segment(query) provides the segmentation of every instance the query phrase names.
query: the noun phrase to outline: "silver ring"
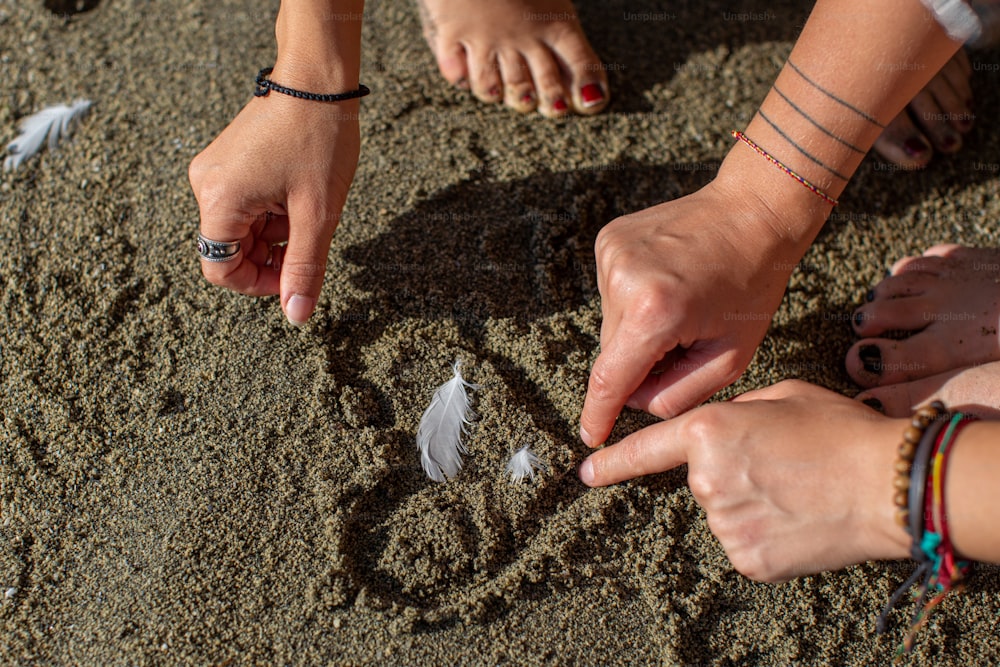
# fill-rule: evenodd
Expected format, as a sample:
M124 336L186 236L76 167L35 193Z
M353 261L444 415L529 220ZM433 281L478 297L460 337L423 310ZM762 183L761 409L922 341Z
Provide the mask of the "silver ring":
M239 241L229 242L222 242L210 240L200 234L198 236L198 251L201 258L207 261L214 262L228 262L236 259L240 252L241 248Z

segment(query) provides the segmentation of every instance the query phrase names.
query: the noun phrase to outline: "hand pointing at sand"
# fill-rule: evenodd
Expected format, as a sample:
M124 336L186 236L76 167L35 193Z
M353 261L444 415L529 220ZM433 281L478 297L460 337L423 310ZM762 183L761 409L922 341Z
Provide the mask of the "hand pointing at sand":
M601 353L593 366L581 421L581 437L590 447L604 442L624 404L668 419L702 402L720 388L736 380L748 364L763 337L780 302L789 276L813 236L807 224L802 235L783 232L790 227L757 198L738 195L742 192L768 192L767 184L753 184L754 168L741 153L734 154L715 181L694 194L615 220L603 229L597 241L598 284L602 297ZM825 213L792 188L789 197L800 197L807 214L795 223L812 222L817 229Z
M859 402L804 382L788 381L743 395L731 402L706 405L668 422L652 425L592 454L580 467L580 477L589 486L602 486L687 464L690 490L707 514L709 527L721 543L734 567L746 576L763 581L783 581L804 574L836 569L869 559L905 558L908 554L908 535L895 523L892 496L893 463L900 435L909 421L885 418Z
M737 137L714 181L697 193L614 221L599 235L596 254L604 320L601 333L602 351L593 367L581 419L581 437L589 447L606 440L622 407L627 404L670 419L735 380L746 367L765 332L791 272L806 251L855 170L883 129L959 48L959 42L950 37L921 3L904 0L861 3L856 0L819 0L787 62L751 123ZM908 63L905 68L884 68L874 63ZM885 39L886 34L905 34L909 39Z

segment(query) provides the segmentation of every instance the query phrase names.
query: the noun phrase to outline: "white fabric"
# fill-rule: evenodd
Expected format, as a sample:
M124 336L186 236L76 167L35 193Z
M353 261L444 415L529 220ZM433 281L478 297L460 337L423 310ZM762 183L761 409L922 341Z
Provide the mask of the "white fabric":
M963 0L922 0L923 4L932 12L951 38L964 42L978 39L982 32L982 25L976 12Z

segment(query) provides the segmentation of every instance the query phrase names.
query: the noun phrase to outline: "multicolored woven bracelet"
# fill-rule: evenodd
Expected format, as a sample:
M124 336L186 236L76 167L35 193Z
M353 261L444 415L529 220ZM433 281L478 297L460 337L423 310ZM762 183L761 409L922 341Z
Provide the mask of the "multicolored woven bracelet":
M955 440L962 429L977 418L961 413L948 413L942 403L936 402L917 411L904 434L895 466L894 501L897 507L897 521L912 538L911 556L919 565L913 573L893 594L877 620L877 633L885 632L889 613L914 583L920 582L916 597L916 606L907 632L896 653L896 660L911 651L916 635L926 622L931 612L951 590L960 590L973 564L957 559L949 534L944 491L948 460Z
M737 130L732 130L731 135L738 140L744 143L775 166L801 184L826 202L834 206L838 205L838 201L831 197L818 187L782 163L771 155L743 133Z

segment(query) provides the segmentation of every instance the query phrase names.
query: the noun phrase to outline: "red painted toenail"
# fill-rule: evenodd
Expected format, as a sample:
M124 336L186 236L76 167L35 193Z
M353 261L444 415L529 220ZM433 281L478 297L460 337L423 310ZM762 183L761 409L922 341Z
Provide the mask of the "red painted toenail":
M914 137L906 140L904 143L904 150L909 156L914 157L918 156L926 152L929 148L927 145L922 139Z
M499 86L493 86L488 90L488 95L493 98L498 98L501 93Z
M581 87L581 96L584 106L587 107L593 106L603 101L605 97L603 90L597 83L591 83Z
M944 149L949 150L954 149L958 143L957 138L951 135L948 135L943 138L942 143Z
M534 101L534 95L530 92L526 92L521 96L520 101L523 104L529 104Z
M553 104L553 109L558 112L565 112L568 108L568 104L561 98L556 100Z

